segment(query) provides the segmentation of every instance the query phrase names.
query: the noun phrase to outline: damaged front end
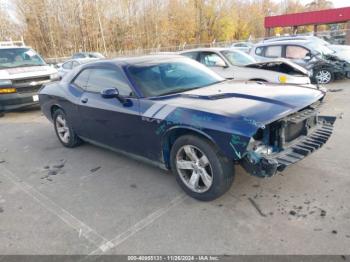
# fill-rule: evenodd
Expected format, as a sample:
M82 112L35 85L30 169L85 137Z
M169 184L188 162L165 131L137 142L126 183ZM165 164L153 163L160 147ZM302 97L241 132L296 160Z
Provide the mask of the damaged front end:
M247 148L247 152L240 162L247 172L255 176L262 177L271 177L278 171L282 171L288 166L302 159L325 144L331 135L336 117L318 116L318 104L308 107L284 118L267 125L263 130L261 127L251 140Z

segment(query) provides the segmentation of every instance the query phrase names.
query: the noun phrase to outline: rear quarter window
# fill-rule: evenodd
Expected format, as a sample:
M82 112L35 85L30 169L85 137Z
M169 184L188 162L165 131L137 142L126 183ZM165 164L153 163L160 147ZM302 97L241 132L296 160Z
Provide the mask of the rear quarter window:
M87 84L88 79L90 74L89 69L86 69L79 73L79 75L73 80L73 84L80 88L85 89Z

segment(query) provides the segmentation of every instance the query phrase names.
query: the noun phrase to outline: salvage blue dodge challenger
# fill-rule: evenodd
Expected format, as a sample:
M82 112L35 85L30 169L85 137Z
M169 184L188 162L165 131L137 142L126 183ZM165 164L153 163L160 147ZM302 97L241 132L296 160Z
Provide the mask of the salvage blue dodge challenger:
M60 81L46 85L40 92L39 97L42 110L48 119L52 120L59 141L66 147L76 147L84 140L156 164L173 172L179 184L185 192L196 199L208 201L217 198L229 189L233 181L235 164L241 164L249 174L260 177L271 177L277 172L298 161L323 145L331 135L335 118L318 116L318 108L322 102L325 94L318 90L294 86L284 86L254 82L237 82L223 79L204 66L190 59L178 56L160 55L99 61L83 65L75 69Z

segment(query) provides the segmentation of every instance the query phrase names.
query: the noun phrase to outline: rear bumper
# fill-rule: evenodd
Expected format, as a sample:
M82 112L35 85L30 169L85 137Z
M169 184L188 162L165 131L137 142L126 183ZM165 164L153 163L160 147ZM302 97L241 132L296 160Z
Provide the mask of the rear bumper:
M270 177L274 175L278 171L283 171L287 167L301 160L324 145L328 140L332 133L333 129L333 125L336 119L335 117L318 116L318 124L314 128L307 136L303 136L296 139L296 141L288 145L283 151L269 155L264 156L260 158L259 162L256 163L251 161L247 156L243 158L241 164L245 168L247 172L255 176L262 177Z
M21 93L5 94L1 94L0 97L0 111L8 111L22 108L32 106L38 105L39 103L38 101L34 101L33 98L34 95L37 95L37 92L29 92L27 93Z

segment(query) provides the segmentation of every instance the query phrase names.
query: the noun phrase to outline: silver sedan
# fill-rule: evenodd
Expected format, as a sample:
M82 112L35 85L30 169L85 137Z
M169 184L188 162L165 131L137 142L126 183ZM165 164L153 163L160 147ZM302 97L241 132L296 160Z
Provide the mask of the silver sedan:
M310 74L307 70L294 63L284 59L280 59L257 63L253 57L241 51L228 48L198 48L200 49L187 50L179 53L195 60L205 65L223 77L228 79L243 80L251 80L275 83L280 83L304 85L314 88L309 78Z

